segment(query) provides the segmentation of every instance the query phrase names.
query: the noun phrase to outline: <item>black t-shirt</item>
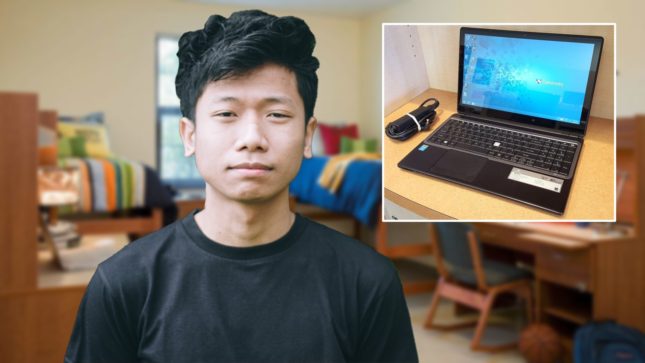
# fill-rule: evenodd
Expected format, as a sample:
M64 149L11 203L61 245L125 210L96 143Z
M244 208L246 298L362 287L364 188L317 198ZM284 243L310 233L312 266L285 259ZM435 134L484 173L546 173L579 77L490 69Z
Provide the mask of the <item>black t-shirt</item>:
M286 235L271 243L247 248L230 247L210 240L201 231L195 221L194 214L132 243L98 266L82 300L66 355L65 362L267 362L418 362L409 315L398 275L392 263L368 246L299 215Z

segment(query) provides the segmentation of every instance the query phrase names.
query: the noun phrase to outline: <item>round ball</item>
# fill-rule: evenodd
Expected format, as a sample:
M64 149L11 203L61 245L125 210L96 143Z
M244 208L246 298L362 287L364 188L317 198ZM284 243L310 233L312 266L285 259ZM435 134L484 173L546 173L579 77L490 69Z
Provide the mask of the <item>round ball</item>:
M519 350L528 363L551 363L558 362L564 352L561 344L560 337L556 331L548 325L544 324L532 324L523 330L520 337L519 344Z

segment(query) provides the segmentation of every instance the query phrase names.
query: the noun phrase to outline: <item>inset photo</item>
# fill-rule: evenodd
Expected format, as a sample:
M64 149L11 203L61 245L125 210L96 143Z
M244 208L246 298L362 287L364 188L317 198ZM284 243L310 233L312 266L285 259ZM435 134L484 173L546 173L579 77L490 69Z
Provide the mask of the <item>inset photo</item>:
M488 24L383 24L383 111L384 123L383 154L384 220L542 221L615 221L615 202L620 196L615 184L615 24Z

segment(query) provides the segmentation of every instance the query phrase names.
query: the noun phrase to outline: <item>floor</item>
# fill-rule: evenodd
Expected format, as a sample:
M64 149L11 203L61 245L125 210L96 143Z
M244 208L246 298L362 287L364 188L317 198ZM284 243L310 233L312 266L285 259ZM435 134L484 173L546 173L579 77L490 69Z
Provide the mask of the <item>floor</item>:
M474 333L474 327L447 332L425 329L423 326L432 295L431 293L411 295L406 297L413 327L420 362L480 363L521 363L525 362L518 350L513 350L495 354L471 351L469 347L470 341ZM516 340L522 327L516 322L521 321L520 309L514 308L508 308L491 315L491 322L502 324L490 326L484 333L484 343L495 344ZM436 323L449 323L457 321L476 319L476 315L467 316L456 318L454 314L453 304L448 301L443 301L439 308L435 319Z

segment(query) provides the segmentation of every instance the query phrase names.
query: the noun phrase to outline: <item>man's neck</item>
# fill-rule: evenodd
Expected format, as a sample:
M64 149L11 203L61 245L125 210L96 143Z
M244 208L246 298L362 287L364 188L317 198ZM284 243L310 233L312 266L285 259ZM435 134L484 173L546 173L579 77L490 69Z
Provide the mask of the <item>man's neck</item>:
M235 247L250 247L269 243L278 239L287 233L295 220L295 215L289 210L288 189L266 202L248 204L232 201L221 196L207 186L205 202L205 208L195 216L196 223L204 234L210 239L222 244Z

